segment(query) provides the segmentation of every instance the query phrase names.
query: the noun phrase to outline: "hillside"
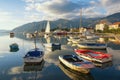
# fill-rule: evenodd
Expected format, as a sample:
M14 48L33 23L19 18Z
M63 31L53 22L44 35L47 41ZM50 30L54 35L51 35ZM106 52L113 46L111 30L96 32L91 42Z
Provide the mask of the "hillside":
M107 20L107 21L112 23L115 22L120 21L120 17L119 19L120 15L120 13L117 13L110 15L103 18L86 18L88 19L84 18L82 20L82 27L95 27L96 24L101 20ZM47 22L48 21L42 21L38 22L34 22L25 24L14 29L11 31L18 32L28 32L41 31L43 29L45 29ZM80 25L80 19L79 18L77 19L69 20L61 19L54 21L50 21L50 23L51 29L58 28L71 28L76 27L77 29Z
M110 22L112 23L120 21L120 20L119 16L120 18L120 13L117 13L113 14L103 18L104 19L105 19Z

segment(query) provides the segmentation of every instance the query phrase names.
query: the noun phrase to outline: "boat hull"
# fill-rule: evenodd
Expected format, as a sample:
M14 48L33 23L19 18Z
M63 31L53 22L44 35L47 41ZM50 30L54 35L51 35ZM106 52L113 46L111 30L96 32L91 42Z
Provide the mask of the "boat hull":
M83 53L77 52L75 49L76 54L83 58L93 62L96 62L103 63L112 61L112 57L109 57L100 59L94 58L91 56L87 55Z
M36 49L32 49L32 50L27 52L27 53L24 57L24 63L38 63L42 61L44 56L44 51L42 50Z
M82 49L106 49L107 46L105 45L101 46L103 45L100 46L94 45L87 45L81 44L77 44L78 47Z
M40 63L43 59L43 57L39 58L34 57L30 57L28 58L24 58L24 62L27 63Z
M89 73L90 69L83 68L78 66L76 66L71 63L70 63L62 58L60 55L59 58L60 62L61 62L68 67L73 70L78 71L84 73Z

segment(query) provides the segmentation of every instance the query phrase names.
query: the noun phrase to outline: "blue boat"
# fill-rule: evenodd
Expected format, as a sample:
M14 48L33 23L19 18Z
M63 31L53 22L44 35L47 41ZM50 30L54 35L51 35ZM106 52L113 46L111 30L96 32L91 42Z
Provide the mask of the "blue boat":
M10 52L15 52L19 50L18 44L17 43L13 43L9 46L10 48Z
M34 40L35 48L30 50L31 51L28 51L26 55L24 57L24 63L38 63L42 61L44 56L44 50L40 49L36 47L36 36L34 36Z
M38 63L42 61L43 60L44 52L44 51L37 48L33 49L27 52L27 53L24 57L24 62L27 63L33 63L31 62L35 63Z

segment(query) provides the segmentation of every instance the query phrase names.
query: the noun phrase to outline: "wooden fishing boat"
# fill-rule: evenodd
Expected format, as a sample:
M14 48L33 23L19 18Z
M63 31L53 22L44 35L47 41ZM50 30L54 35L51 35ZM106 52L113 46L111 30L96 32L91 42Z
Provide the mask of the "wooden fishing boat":
M82 58L79 57L75 55L62 55L64 56L59 56L59 60L65 65L71 69L77 71L84 73L89 73L90 69L95 67L94 66L91 62L89 62L87 61Z
M77 53L76 54L83 58L91 61L103 63L107 62L112 61L112 55L106 53L93 51L94 50L86 50L78 49L73 50Z

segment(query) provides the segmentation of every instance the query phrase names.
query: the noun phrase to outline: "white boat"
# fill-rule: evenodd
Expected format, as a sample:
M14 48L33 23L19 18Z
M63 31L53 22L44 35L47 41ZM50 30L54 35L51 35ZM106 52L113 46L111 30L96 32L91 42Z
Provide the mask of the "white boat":
M70 37L66 39L70 42L76 41L74 42L79 42L81 40L79 36L68 36Z
M82 58L79 57L75 55L62 55L64 56L59 56L59 60L66 66L71 69L77 71L84 73L89 73L90 69L95 67L94 66L91 62L89 62L87 61Z
M100 37L97 41L97 42L101 43L105 43L105 39Z
M107 44L103 43L92 43L86 42L88 43L80 43L76 45L80 48L87 49L106 49L107 48Z
M51 22L47 21L46 30L45 28L45 33L44 37L46 38L50 36L50 23Z
M93 62L93 63L96 67L104 69L105 68L111 67L113 65L112 61L110 61L105 63Z
M27 52L27 53L24 57L24 63L38 63L42 61L43 60L44 52L44 51L37 48L33 49Z
M47 43L49 44L44 44L45 49L49 51L60 50L61 50L61 44L59 43Z
M90 35L86 35L86 39L98 39L99 37L100 36Z

